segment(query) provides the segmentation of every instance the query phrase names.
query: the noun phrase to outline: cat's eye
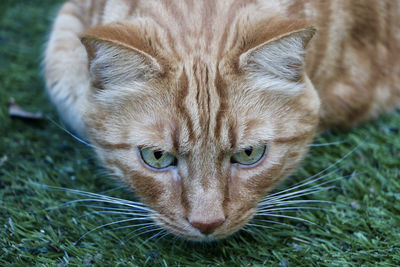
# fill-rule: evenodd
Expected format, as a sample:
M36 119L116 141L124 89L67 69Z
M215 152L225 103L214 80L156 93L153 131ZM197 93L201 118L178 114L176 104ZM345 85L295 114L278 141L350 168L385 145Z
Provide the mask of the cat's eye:
M148 148L144 148L139 150L144 163L153 168L158 169L164 169L170 166L176 166L177 162L177 159L171 154L164 151L155 149Z
M267 151L267 146L265 145L260 145L262 146L253 147L251 146L240 151L234 154L231 159L231 162L246 166L254 165L262 160Z

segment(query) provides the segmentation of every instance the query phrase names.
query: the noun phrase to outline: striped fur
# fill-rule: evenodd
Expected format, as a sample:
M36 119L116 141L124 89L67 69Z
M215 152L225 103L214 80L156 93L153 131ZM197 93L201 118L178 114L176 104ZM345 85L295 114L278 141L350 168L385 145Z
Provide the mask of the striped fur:
M316 132L331 127L349 127L396 107L400 101L400 5L398 0L335 0L328 1L294 0L70 0L65 3L55 21L46 52L46 80L49 94L64 120L79 134L91 140L100 159L113 175L122 180L140 196L142 201L154 209L156 221L171 232L189 239L200 240L222 238L238 230L251 218L260 199L293 171L304 156ZM152 147L173 153L178 159L178 167L164 172L152 171L144 166L137 152L137 147ZM252 168L241 168L230 163L231 155L242 148L268 143L268 155L262 163ZM224 221L213 233L205 236L187 222L190 218L207 222L218 220Z

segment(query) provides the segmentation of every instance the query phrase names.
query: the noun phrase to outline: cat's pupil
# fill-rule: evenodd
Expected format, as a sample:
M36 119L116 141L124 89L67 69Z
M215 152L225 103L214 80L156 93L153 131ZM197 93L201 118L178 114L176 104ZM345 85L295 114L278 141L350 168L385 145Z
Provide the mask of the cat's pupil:
M252 154L253 148L251 147L247 148L246 147L245 151L244 151L247 156L250 156Z
M162 151L154 151L154 156L156 160L158 160L162 157L163 153Z

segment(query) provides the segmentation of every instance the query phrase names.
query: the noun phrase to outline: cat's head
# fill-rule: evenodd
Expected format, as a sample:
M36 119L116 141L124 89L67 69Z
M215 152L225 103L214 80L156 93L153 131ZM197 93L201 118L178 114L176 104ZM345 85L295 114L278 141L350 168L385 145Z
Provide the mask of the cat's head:
M311 83L304 72L306 46L315 30L292 25L264 32L259 29L250 33L245 33L228 49L214 47L220 51L201 54L195 51L191 54L174 48L173 40L154 38L155 34L131 25L117 23L91 29L81 38L89 57L89 66L93 84L88 100L85 117L89 138L97 148L98 156L111 173L122 180L134 190L141 200L155 211L154 218L162 227L175 234L191 240L206 240L222 238L238 230L251 219L261 198L266 194L280 181L292 172L304 155L318 125L319 99Z

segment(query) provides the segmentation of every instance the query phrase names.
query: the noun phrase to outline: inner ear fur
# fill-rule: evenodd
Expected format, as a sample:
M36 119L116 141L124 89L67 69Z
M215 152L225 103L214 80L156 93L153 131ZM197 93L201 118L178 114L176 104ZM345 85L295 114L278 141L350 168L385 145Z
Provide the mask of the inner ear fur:
M241 48L242 51L239 57L239 68L257 74L264 75L271 75L277 78L296 82L300 80L302 76L305 64L306 47L315 34L316 29L303 23L289 22L278 23L269 21L269 23L263 23L257 26L252 32L253 36L247 37L248 39ZM262 26L266 27L263 30Z
M101 88L110 84L117 84L131 80L138 82L149 79L158 73L162 72L161 66L158 61L153 50L140 32L134 26L121 23L111 23L113 24L104 25L91 28L79 37L86 50L88 55L89 67L91 75L96 87Z

